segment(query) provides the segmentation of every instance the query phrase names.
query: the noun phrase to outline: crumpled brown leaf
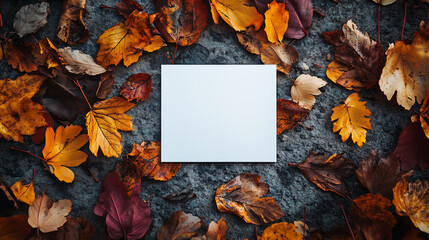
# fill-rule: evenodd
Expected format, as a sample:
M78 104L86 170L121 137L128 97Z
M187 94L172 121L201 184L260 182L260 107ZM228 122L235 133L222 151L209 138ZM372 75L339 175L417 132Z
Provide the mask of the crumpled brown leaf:
M198 231L202 226L203 222L200 218L191 214L187 214L182 211L177 211L171 214L169 219L164 220L163 225L159 229L157 233L157 240L176 240L189 239L199 234Z
M25 240L31 233L31 228L28 223L27 221L28 217L27 215L14 215L10 217L0 217L0 239L5 240Z
M44 26L47 22L47 17L50 13L49 2L41 2L37 3L26 5L19 9L15 16L14 22L13 26L19 36L22 37L30 33L34 33Z
M281 134L282 133L286 130L294 128L296 125L307 117L309 113L309 110L303 107L299 106L299 104L293 101L282 99L278 99L277 102L277 135Z
M62 13L59 20L56 32L56 38L64 43L69 44L77 44L82 43L88 40L90 34L83 20L83 11L85 10L86 0L64 0L63 3Z
M105 99L109 94L112 90L114 85L114 81L113 72L111 71L107 71L100 76L100 79L98 87L96 92L96 96L101 99Z
M120 91L121 96L122 96L129 101L136 100L136 102L143 101L147 99L151 90L152 80L151 75L144 73L140 73L138 74L134 74L128 77L127 81L121 86Z
M4 55L7 60L9 65L15 69L21 72L25 72L29 73L38 70L39 66L43 61L43 57L40 54L39 46L35 44L30 42L17 40L16 41L10 39L5 41L4 48Z
M99 75L107 71L101 66L95 63L91 56L84 53L79 50L73 50L69 47L67 47L58 49L64 59L66 63L65 68L71 73L78 74Z

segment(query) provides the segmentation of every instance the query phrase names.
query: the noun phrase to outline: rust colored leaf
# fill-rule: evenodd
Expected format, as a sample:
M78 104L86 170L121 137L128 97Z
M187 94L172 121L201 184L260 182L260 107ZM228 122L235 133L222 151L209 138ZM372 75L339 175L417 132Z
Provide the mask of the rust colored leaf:
M244 173L237 176L226 184L222 185L217 189L215 199L217 207L221 212L230 212L242 218L245 222L260 225L264 223L268 223L280 219L284 214L275 199L271 197L264 197L268 192L268 186L266 183L260 182L261 177L258 174Z
M412 180L411 178L414 174L412 170L408 173L403 175L402 178L394 188L393 191L393 204L395 205L397 214L401 216L409 216L414 225L422 231L429 234L429 205L427 204L429 200L429 179L418 179Z
M43 116L43 107L40 105L32 101L31 98L39 89L39 88L45 79L45 77L37 75L30 75L26 74L19 77L15 80L8 79L8 78L0 80L0 126L1 124L0 134L3 138L20 142L23 142L23 135L32 135L36 133L36 128L47 125L47 124Z
M143 9L136 1L130 0L122 0L122 2L119 2L115 3L117 12L126 18L130 17L129 16L134 10L143 11Z
M206 239L209 240L225 240L226 230L227 232L228 227L225 221L224 217L221 217L217 223L212 221L209 225L208 230L206 234Z
M293 101L282 99L278 99L277 102L277 135L281 134L282 133L286 130L294 128L297 124L307 117L309 113L309 110L301 106Z
M27 215L13 215L15 216L7 217L0 217L0 239L5 240L22 240L27 239L27 238L31 233L31 228L27 221L28 217Z
M101 79L100 79L98 87L96 92L96 96L101 99L105 99L109 94L112 90L114 85L114 81L113 72L111 71L107 71L101 75Z
M351 207L351 220L353 223L355 231L360 231L364 235L366 239L387 239L385 240L392 239L392 229L396 224L396 220L392 213L387 209L392 205L391 201L381 196L382 195L368 193L368 194L360 196L359 198L353 200L354 203Z
M47 128L50 127L54 128L54 121L52 117L48 112L44 112L43 115L47 124L47 126L40 127L36 128L36 132L35 134L31 136L31 139L34 144L38 144L42 143L45 139L45 133Z
M393 153L384 158L379 157L377 150L372 150L368 157L360 161L356 174L358 179L364 187L368 189L371 193L375 194L379 194L387 198L392 199L393 195L392 189L400 179L403 173L400 169L400 165L399 160L396 155L396 153Z
M47 67L49 68L53 68L59 66L65 65L66 64L63 57L59 51L54 45L48 38L46 38L40 41L39 42L40 53L44 58L44 63L45 61Z
M281 239L286 240L302 240L303 236L299 233L297 228L294 224L285 222L280 222L282 223L277 223L273 224L265 229L262 235L262 240L277 240Z
M160 228L157 233L157 240L176 240L189 239L199 234L198 231L202 226L203 222L200 218L191 214L187 214L182 211L177 211L171 214L169 219L164 220L163 224Z
M63 3L62 13L59 20L56 32L56 38L64 43L69 44L77 44L82 43L88 40L90 34L83 20L83 11L85 10L86 0L64 0Z
M419 123L415 122L408 125L404 127L399 137L396 149L401 165L401 169L404 171L408 171L418 166L423 170L429 167L429 139L425 135Z
M66 217L67 221L65 224L56 231L48 233L39 233L40 237L36 235L38 234L34 234L26 240L85 240L91 240L93 235L95 232L95 227L91 225L91 223L84 218L78 217L79 218Z
M311 152L305 161L295 166L305 175L306 179L312 182L325 191L331 191L336 193L342 196L349 196L349 191L346 185L343 181L343 178L349 177L355 169L351 159L342 157L342 154L334 154L329 157L325 155L315 152Z
M10 40L6 40L4 46L4 55L7 60L9 65L15 69L21 72L26 72L28 73L39 70L38 69L41 57L39 52L39 48L36 44L29 42L25 42L27 41L22 42L17 40L16 41Z
M337 81L343 74L352 70L354 70L352 68L336 60L333 60L328 66L326 72L327 77L332 81L332 82L337 83ZM359 88L362 88L363 86L361 83L355 82L354 85L355 86ZM353 90L353 87L344 87L349 90Z
M358 30L356 25L350 20L345 24L343 26L342 31L325 32L323 34L327 42L335 47L335 60L339 63L346 66L342 69L348 69L343 73L334 81L338 84L348 89L359 91L364 88L368 89L378 83L385 61L384 56L384 50L382 45L371 39L368 34L364 34Z
M151 90L152 81L151 76L151 75L144 73L140 73L138 74L130 75L126 82L121 86L120 91L121 96L122 96L129 101L136 100L136 102L143 101L147 99Z
M154 23L158 30L167 42L172 43L176 43L182 46L187 46L192 44L197 41L207 24L208 18L208 10L204 1L202 0L155 0L154 3L158 13L155 18Z
M420 120L421 126L427 138L429 139L429 88L428 90L425 99L420 109Z

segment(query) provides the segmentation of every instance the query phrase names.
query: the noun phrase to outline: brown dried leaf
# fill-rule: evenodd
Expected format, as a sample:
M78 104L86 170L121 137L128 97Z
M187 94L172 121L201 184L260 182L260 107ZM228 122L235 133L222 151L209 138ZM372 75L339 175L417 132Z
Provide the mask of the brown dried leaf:
M113 72L111 71L107 71L100 76L101 78L96 92L96 96L101 99L105 99L110 93L112 90L114 85L114 81Z
M60 48L59 51L64 59L66 63L65 68L71 73L78 74L99 75L107 71L101 66L95 63L91 56L84 53L79 50L72 50L70 47Z
M59 20L56 32L56 38L64 43L69 44L77 44L82 43L88 40L90 34L83 20L83 11L85 10L86 0L64 0L63 3L62 13Z
M309 110L300 106L299 105L299 104L289 100L282 99L278 99L277 102L277 135L281 134L282 133L286 130L294 128L297 124L307 117L309 113Z
M27 215L13 215L15 216L7 217L0 217L0 239L5 240L25 240L31 233L31 228L28 223L27 221L28 217Z
M19 9L15 16L14 22L13 26L17 33L21 38L27 34L34 33L44 26L47 22L47 17L50 13L49 2L41 2L37 3L26 5Z
M429 88L428 90L425 99L420 109L420 120L421 126L427 138L429 139Z
M130 76L129 77L125 83L121 86L120 91L121 96L122 96L129 101L136 100L136 102L143 101L147 99L151 90L152 81L151 76L151 75L144 73L140 73L138 74L134 74Z
M22 42L10 40L6 40L4 46L4 55L7 60L9 65L15 69L21 72L25 72L29 73L33 71L37 71L42 57L39 52L39 48L36 44L29 42Z
M48 233L41 233L39 237L35 234L26 240L91 240L93 235L95 232L95 227L91 225L91 223L84 218L77 217L79 218L66 217L67 221L65 224L56 231Z
M226 230L227 232L228 227L226 224L224 217L221 217L217 223L212 221L209 225L208 230L206 234L206 239L209 240L225 240Z
M199 234L198 231L202 226L203 222L200 218L191 214L187 214L182 211L177 211L171 214L169 219L164 220L163 224L160 228L157 233L157 240L176 240L189 239Z

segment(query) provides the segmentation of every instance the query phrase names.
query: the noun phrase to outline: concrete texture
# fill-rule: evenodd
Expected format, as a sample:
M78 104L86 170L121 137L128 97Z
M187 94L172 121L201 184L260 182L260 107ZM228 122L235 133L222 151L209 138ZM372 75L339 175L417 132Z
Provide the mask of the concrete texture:
M329 83L321 89L323 93L316 98L316 104L304 124L314 128L310 131L300 126L278 136L278 162L274 164L185 164L174 178L166 182L143 180L141 198L146 200L153 194L150 204L153 217L153 223L145 238L156 239L156 233L165 218L169 217L172 212L179 210L198 216L204 220L202 232L206 231L209 223L224 216L228 225L227 239L253 239L253 225L247 224L235 215L219 212L215 206L214 195L217 188L239 174L245 172L256 173L262 176L262 181L269 185L270 192L268 196L275 197L286 215L280 220L290 222L303 219L305 206L307 210L306 221L311 228L327 230L345 222L336 200L338 200L348 209L347 201L332 193L322 191L304 178L302 174L288 163L300 163L313 150L327 154L342 153L357 163L373 149L379 149L383 156L394 150L401 128L408 123L413 111L406 111L393 101L388 102L377 86L360 94L372 113L371 118L372 130L367 133L367 142L361 149L350 141L342 142L338 133L332 133L331 109L340 104L352 92L330 82L325 75L325 70L312 65L316 63L323 66L328 66L327 54L333 54L332 49L321 37L322 32L340 29L348 19L353 19L361 31L368 32L373 39L377 39L377 5L369 0L342 0L337 4L329 0L313 0L314 8L327 15L322 17L316 13L308 37L292 43L299 53L299 60L289 75L278 74L278 98L290 99L290 89L294 79L303 72L323 78ZM94 239L103 239L105 228L104 219L92 213L101 189L101 182L95 183L84 165L72 169L77 176L72 184L61 183L51 174L44 170L40 160L22 153L9 150L10 146L19 147L40 155L44 144L36 146L26 136L25 145L0 139L0 150L2 154L0 170L3 180L8 186L19 180L30 181L32 174L32 168L36 169L35 187L37 196L41 194L47 182L46 193L55 200L67 198L73 201L72 217L86 217L97 229ZM122 156L131 150L132 143L139 143L143 140L160 140L160 64L170 64L175 45L169 45L153 53L144 53L138 62L127 68L121 65L114 71L115 85L110 96L117 96L119 88L129 75L142 72L153 74L152 92L147 100L138 104L127 113L133 117L134 131L122 133L124 149ZM191 46L178 48L175 64L262 64L257 56L249 53L238 43L234 30L223 22L216 26L210 18L207 28L198 41ZM116 0L99 1L87 0L87 8L84 19L91 34L90 41L73 47L95 57L98 49L96 41L103 32L124 19L113 10L98 8L100 4L113 6ZM385 49L390 43L400 40L403 12L403 0L399 1L381 9L381 40ZM409 39L417 29L420 21L427 21L427 5L421 4L419 8L409 8L404 37ZM53 38L61 10L62 1L50 1L51 11L47 25L34 35L37 40L46 37ZM11 30L14 12L22 6L37 1L25 0L16 1L0 0L0 10L6 25L2 32ZM89 156L88 164L97 176L102 180L120 159ZM177 204L166 202L161 197L178 191L190 185L197 197L188 202ZM353 176L347 182L354 198L366 191ZM15 77L20 74L7 65L3 59L0 65L0 78ZM26 212L27 207L21 203L19 213ZM84 119L80 117L74 122L83 126ZM147 9L150 14L155 11L150 3ZM148 0L137 0L143 7ZM32 40L28 35L25 40ZM7 17L10 10L11 16Z

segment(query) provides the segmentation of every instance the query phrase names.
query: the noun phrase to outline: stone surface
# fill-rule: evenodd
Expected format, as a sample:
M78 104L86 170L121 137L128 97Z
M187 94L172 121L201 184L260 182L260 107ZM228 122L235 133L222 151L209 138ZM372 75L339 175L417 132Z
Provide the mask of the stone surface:
M268 183L271 192L267 195L276 198L285 214L281 221L303 220L305 206L307 210L306 222L313 229L328 230L345 221L337 204L338 200L348 209L348 201L332 193L324 192L306 180L298 170L287 163L301 163L312 150L328 154L342 153L356 164L373 149L379 149L384 156L394 150L401 128L409 122L414 110L406 111L393 101L389 102L377 87L359 94L372 112L371 118L372 130L367 133L367 142L361 149L350 141L342 142L338 133L332 133L331 109L340 104L351 92L328 80L323 69L312 64L326 66L330 63L326 58L333 50L321 37L322 32L340 29L348 19L352 19L362 32L368 32L373 39L377 39L377 5L369 0L342 0L337 4L328 0L313 0L314 8L327 15L323 17L316 13L308 36L293 43L299 54L299 61L289 75L278 73L278 98L290 99L290 88L296 77L304 72L301 66L307 65L310 69L304 73L325 79L328 83L317 98L314 107L304 124L313 127L311 131L299 126L279 136L277 150L278 162L274 164L185 164L175 177L167 182L143 180L141 198L148 199L154 194L150 201L153 223L145 239L156 239L156 232L173 211L182 210L204 219L203 233L207 230L208 224L224 216L228 225L227 239L253 238L253 225L247 224L235 215L219 212L216 207L214 197L216 189L240 173L247 172L261 174L263 182ZM36 194L41 195L47 183L46 193L54 200L69 199L73 200L72 217L86 217L97 229L94 239L103 239L105 228L104 219L92 213L101 189L101 182L119 159L89 156L87 163L73 169L77 177L72 184L61 183L51 174L44 170L40 160L22 153L9 150L10 146L18 147L40 155L44 144L36 146L26 136L24 144L0 140L1 163L0 173L4 182L9 186L19 180L30 181L33 167L36 169L35 186ZM131 150L132 143L139 143L143 140L160 140L160 64L169 64L175 48L174 43L152 53L144 53L140 60L127 68L121 65L114 71L115 85L110 96L118 96L119 88L129 75L143 72L153 75L153 86L149 98L129 111L134 120L134 132L122 132L124 149L122 156ZM246 52L237 40L234 30L223 22L216 26L210 18L209 23L199 40L194 45L187 47L178 47L175 64L261 64L259 57ZM89 42L71 47L95 57L98 49L96 41L101 33L124 19L113 10L99 8L100 1L88 0L84 19L91 34ZM403 12L403 0L381 9L381 41L385 49L392 42L400 40ZM409 40L418 27L419 22L427 19L427 5L422 4L417 8L410 7L403 37ZM50 1L51 11L47 25L33 36L39 40L46 36L53 39L61 10L62 1ZM30 0L13 1L0 0L0 9L5 25L1 33L11 30L14 12L25 4L37 2ZM176 204L165 201L161 197L182 190L188 186L194 190L197 197L188 202ZM0 63L0 78L20 76L3 59ZM363 194L365 190L354 177L347 180L353 197ZM87 169L88 165L101 181L96 183ZM101 4L113 6L116 0L104 0ZM27 207L20 203L20 213L27 212ZM83 126L84 120L81 116L75 123ZM146 11L153 13L154 7L150 3ZM143 7L148 0L137 0ZM26 36L25 40L31 40L32 36ZM56 43L59 48L64 46Z

